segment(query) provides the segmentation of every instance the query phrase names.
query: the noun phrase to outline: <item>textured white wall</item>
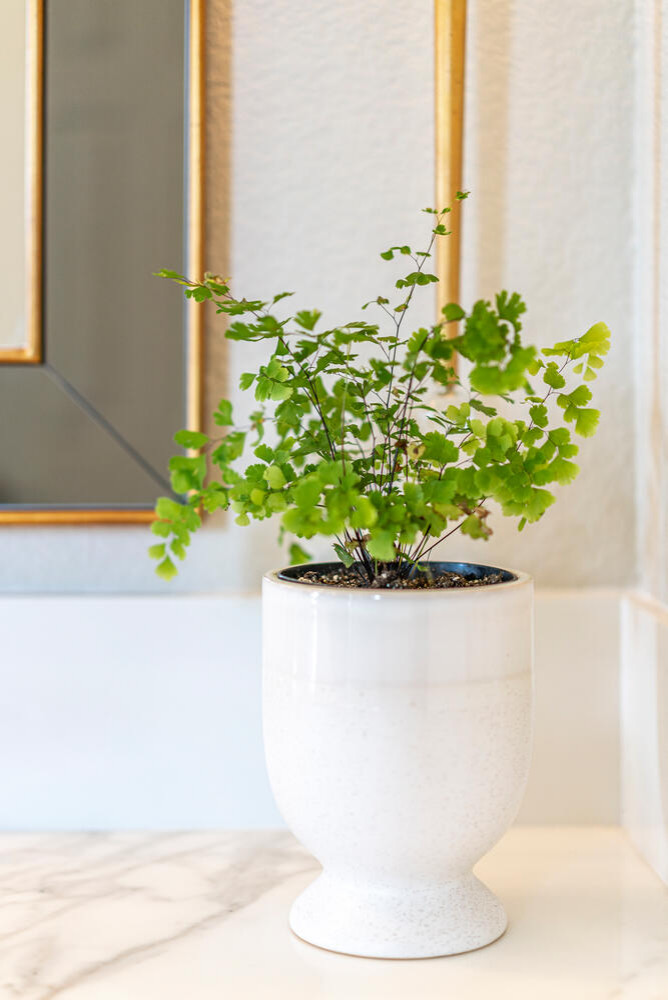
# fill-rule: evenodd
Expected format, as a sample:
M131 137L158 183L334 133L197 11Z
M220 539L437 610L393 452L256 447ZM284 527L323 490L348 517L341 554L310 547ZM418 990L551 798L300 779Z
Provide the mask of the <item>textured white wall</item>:
M453 543L446 553L515 565L533 572L543 586L622 584L634 575L632 323L633 55L632 0L553 3L549 0L471 0L467 87L465 179L473 194L465 213L463 295L467 302L507 284L524 292L528 300L527 333L542 343L583 330L602 317L614 328L615 346L598 391L604 418L600 434L582 447L582 476L541 523L520 535L496 518L494 539L488 545ZM390 242L414 238L422 224L418 209L433 200L433 33L431 4L420 0L328 4L245 0L231 12L227 0L211 0L209 19L209 214L208 267L231 274L240 292L298 290L304 306L320 305L332 321L353 315L359 304L382 289L388 272L376 254ZM75 591L166 592L253 589L263 568L281 561L271 524L241 530L220 519L198 538L180 579L169 587L156 580L145 556L146 528L4 528L0 533L0 589L7 591ZM212 328L210 397L224 390L219 339ZM249 346L232 345L228 360L230 386L248 365ZM427 292L415 313L416 324L431 318L433 301Z
M583 332L594 322L603 318L613 330L613 347L600 380L594 386L596 403L603 410L600 431L593 440L581 443L579 480L558 493L558 501L541 522L521 534L498 518L493 525L495 536L484 551L493 561L526 568L544 585L624 584L634 576L633 398L632 369L633 302L632 295L633 260L633 4L630 0L553 3L549 0L475 0L470 5L465 161L466 186L474 193L466 208L463 251L463 296L466 301L504 287L520 290L528 302L524 334L542 346ZM457 551L471 558L480 548L458 543Z
M637 218L636 281L636 323L634 328L638 459L637 496L639 586L661 602L668 604L668 182L665 173L668 157L668 4L663 0L638 0L635 157L638 181L635 192L635 214Z

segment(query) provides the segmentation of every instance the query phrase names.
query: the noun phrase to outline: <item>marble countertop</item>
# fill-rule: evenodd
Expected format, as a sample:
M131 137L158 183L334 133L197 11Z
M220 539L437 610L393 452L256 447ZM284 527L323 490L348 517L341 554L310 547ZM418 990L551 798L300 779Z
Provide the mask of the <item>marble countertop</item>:
M290 901L318 870L316 864L287 832L56 834L0 835L0 1000L246 1000L337 1000L395 1000L473 1000L668 1000L668 891L635 853L620 830L612 828L520 828L514 828L475 870L504 901L511 923L503 939L480 951L450 958L403 962L350 958L317 949L292 936L285 921Z

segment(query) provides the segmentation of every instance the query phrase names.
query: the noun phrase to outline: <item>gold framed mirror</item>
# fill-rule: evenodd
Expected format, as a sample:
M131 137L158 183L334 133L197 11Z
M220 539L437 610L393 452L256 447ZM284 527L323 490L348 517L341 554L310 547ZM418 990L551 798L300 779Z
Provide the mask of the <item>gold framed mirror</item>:
M61 523L121 523L152 520L154 499L170 489L163 472L173 448L172 432L184 426L199 430L202 422L202 312L151 276L162 266L181 267L193 276L202 274L204 141L204 0L25 0L10 0L2 14L7 20L2 38L5 90L15 110L8 148L5 216L17 232L4 240L13 270L5 270L14 295L0 318L0 524Z

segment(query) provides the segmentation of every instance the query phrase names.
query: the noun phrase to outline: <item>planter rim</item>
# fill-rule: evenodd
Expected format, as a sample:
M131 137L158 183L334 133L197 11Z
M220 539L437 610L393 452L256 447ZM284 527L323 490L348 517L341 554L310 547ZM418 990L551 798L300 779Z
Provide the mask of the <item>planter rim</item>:
M325 584L319 584L281 578L279 574L288 569L295 570L304 567L314 568L328 563L309 563L268 571L263 575L263 579L271 584L292 588L296 591L303 591L309 593L325 594L343 598L370 596L377 600L382 597L391 600L401 597L439 599L437 598L455 599L464 595L483 594L490 596L501 591L506 591L532 585L533 579L529 573L504 567L496 567L470 562L446 562L441 561L440 565L456 567L474 567L512 573L514 578L508 581L476 587L463 587L424 589L391 589L379 587L338 587Z

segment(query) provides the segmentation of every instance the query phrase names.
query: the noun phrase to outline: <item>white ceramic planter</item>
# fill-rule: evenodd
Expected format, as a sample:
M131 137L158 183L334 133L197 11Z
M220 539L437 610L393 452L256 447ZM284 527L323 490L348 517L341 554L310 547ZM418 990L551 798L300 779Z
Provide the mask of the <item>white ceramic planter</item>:
M500 838L516 815L524 791L530 756L532 708L532 580L520 572L509 582L476 588L427 591L345 590L284 581L269 572L263 587L264 736L270 779L279 808L292 831L323 865L323 873L298 897L290 912L290 926L299 937L330 950L371 957L414 958L453 954L487 945L502 934L508 921L500 901L472 874L472 867Z

